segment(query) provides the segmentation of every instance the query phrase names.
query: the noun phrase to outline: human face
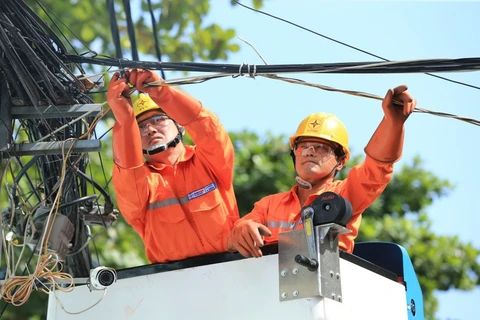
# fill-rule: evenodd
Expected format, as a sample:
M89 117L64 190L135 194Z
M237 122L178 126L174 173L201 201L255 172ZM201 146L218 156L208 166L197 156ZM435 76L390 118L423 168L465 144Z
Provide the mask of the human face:
M333 145L327 141L321 139L305 137L295 143L294 149L295 159L295 167L298 175L303 179L312 183L319 179L327 177L338 164ZM340 170L342 164L336 169Z
M162 112L155 111L153 112L148 112L139 116L137 120L141 136L142 142L142 148L147 150L149 146L161 143L167 143L173 140L177 134L178 130L173 120L166 115L166 114Z

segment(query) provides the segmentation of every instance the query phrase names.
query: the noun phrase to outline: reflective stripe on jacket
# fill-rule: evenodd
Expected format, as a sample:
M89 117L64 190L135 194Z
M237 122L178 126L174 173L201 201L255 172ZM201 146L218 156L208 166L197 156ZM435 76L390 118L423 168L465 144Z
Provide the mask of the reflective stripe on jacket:
M327 191L331 191L336 193L349 200L352 205L353 213L352 218L346 227L353 232L347 234L343 234L339 236L339 246L341 249L351 253L353 250L354 240L358 234L358 230L361 222L361 216L364 210L370 206L378 197L383 191L391 179L393 171L393 163L386 163L378 162L367 155L365 161L352 168L349 173L347 179L334 181L328 184L321 190L307 198L305 206L311 203L320 194ZM253 211L241 219L251 219L259 223L266 225L272 232L272 236L264 238L266 243L273 243L278 241L278 233L303 228L303 224L301 220L301 208L299 200L296 193L298 186L294 186L290 191L267 196L256 202Z
M148 259L152 262L163 262L183 259L194 256L226 251L225 240L234 223L239 218L233 187L233 174L234 152L232 143L227 133L214 114L203 107L196 118L185 126L196 146L185 146L185 151L174 166L144 164L136 168L125 169L115 164L113 172L113 180L116 192L118 205L122 214L143 239Z

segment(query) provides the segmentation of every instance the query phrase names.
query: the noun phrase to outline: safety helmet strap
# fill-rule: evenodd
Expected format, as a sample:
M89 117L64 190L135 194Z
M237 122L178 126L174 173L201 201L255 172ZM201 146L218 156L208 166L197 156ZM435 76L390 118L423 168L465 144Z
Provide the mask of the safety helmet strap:
M182 140L183 142L183 136L181 132L179 131L175 138L171 141L167 143L162 143L156 144L150 147L146 150L144 148L143 153L143 154L152 155L162 152L168 149L169 148L173 148L178 145Z

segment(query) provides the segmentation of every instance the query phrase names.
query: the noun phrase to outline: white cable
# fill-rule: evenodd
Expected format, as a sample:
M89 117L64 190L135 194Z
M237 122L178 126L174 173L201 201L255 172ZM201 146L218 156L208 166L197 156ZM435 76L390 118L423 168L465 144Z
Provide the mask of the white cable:
M104 289L103 295L101 296L99 300L92 305L82 310L77 312L73 312L66 310L63 304L56 294L56 290L53 291L55 298L57 302L60 306L62 310L68 314L75 315L80 314L89 310L94 307L99 303L102 301L106 294L107 290L108 289Z

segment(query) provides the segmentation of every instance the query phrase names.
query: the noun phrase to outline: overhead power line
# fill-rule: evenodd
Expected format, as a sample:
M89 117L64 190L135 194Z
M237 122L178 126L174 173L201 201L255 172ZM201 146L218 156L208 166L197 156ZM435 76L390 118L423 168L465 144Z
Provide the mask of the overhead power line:
M141 68L155 70L181 71L192 72L208 72L247 75L255 76L260 74L281 73L330 73L353 74L408 73L445 72L474 71L480 71L480 57L452 59L428 59L404 61L374 62L353 62L331 63L261 65L251 64L229 64L209 63L187 62L165 62L143 61L135 61L96 56L92 57L88 57L76 55L64 55L64 62L114 66L122 68Z

